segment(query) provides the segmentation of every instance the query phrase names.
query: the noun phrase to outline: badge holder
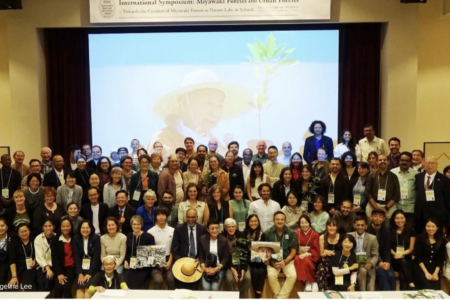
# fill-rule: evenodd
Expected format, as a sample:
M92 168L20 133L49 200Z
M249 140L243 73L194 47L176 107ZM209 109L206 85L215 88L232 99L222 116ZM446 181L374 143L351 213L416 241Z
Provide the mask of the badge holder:
M396 253L398 254L402 254L405 250L404 246L397 246L396 249Z
M361 202L361 195L354 195L354 199L353 204L357 206L360 206Z
M135 257L131 257L130 260L129 268L132 269L136 269L137 265L137 258Z
M379 189L378 192L378 198L377 196L378 201L386 201L386 190L384 189Z
M408 189L406 189L402 188L401 191L401 199L408 199Z
M90 268L90 263L91 259L89 258L83 258L82 263L82 269L85 270L89 270Z
M2 191L2 197L6 198L7 200L9 197L9 189L5 188L3 188Z
M32 269L32 265L33 259L31 258L26 258L26 262L27 270L28 270Z
M136 190L135 190L133 194L132 200L135 201L139 201L141 192Z
M435 197L434 190L426 190L426 201L435 201Z
M334 204L335 202L335 198L334 194L330 193L328 195L328 203L330 204Z
M239 222L239 231L242 231L243 232L245 228L245 222Z

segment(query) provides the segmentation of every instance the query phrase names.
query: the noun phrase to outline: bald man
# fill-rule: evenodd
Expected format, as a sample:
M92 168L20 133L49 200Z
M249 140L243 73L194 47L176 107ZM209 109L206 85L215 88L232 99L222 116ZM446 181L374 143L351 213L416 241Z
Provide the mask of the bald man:
M60 186L64 184L66 176L71 170L65 168L65 163L63 157L60 155L55 155L53 158L53 170L44 175L44 179L43 184L45 186L52 186L56 189Z
M286 166L289 166L290 162L291 155L292 151L292 146L290 142L288 141L287 141L283 143L282 146L283 155L280 155L278 158L278 162Z
M42 159L41 162L42 170L41 168L41 173L45 175L46 174L50 172L53 168L53 164L51 160L52 156L52 150L48 147L43 147L40 154Z
M263 140L259 140L256 147L257 151L257 153L252 157L252 161L254 161L258 160L263 164L267 162L269 160L268 155L266 152L267 146L266 142Z
M213 138L209 140L208 145L209 151L208 153L211 157L211 155L216 155L219 161L219 164L222 165L225 161L224 157L216 151L218 150L219 144L218 140L215 138Z
M419 233L424 230L426 220L430 218L434 218L442 225L449 222L450 216L450 179L438 171L438 161L433 155L426 158L424 168L425 172L420 173L415 176L416 194L416 198L414 210L415 224L416 231Z

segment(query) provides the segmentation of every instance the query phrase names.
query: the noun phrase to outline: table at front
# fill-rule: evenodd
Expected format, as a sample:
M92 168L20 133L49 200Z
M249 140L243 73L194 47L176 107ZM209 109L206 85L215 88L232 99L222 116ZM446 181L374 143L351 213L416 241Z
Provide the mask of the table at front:
M0 295L1 299L44 299L51 293L49 292L6 292L0 291Z
M365 299L364 297L358 298L363 294L367 294L367 298L374 299L369 296L370 294L375 295L376 292L381 295L382 299L404 299L403 294L405 293L410 294L414 294L418 291L385 291L363 292L357 291L355 292L339 292L347 299ZM299 299L328 299L323 292L298 292ZM441 290L437 290L443 297L445 299L450 299L450 296Z
M125 298L145 299L152 298L165 299L169 299L169 296L175 291L169 290L131 290L126 292ZM210 291L191 291L189 295L201 299L239 299L239 292ZM100 293L95 293L92 299L110 299L115 297L102 297Z

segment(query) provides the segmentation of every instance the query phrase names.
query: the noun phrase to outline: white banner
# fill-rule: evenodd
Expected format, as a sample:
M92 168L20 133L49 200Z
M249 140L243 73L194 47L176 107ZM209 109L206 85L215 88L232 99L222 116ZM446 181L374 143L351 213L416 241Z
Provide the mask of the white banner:
M114 23L159 22L193 22L216 21L256 21L279 20L325 20L330 19L331 0L90 0L90 19L91 23Z

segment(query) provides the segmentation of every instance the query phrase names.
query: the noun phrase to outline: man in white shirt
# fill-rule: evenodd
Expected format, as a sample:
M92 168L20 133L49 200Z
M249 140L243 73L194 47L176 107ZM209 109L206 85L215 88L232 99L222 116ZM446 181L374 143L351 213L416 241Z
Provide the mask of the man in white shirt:
M103 225L109 214L109 209L108 205L104 203L100 203L98 200L99 196L99 192L98 188L94 187L90 187L87 192L90 203L83 205L80 210L80 215L83 219L91 221L95 229L95 234L101 235L106 233L105 229Z
M258 191L261 197L261 199L252 202L249 208L248 215L256 214L260 220L261 226L262 231L265 231L274 225L273 218L275 212L280 211L280 205L275 201L270 199L272 188L268 183L263 183L258 187Z
M171 253L171 249L172 241L174 233L174 228L167 225L167 220L170 214L168 208L160 206L155 209L156 222L155 226L148 230L148 233L154 237L155 241L155 245L160 245L165 246L166 254L166 265L162 267L157 267L152 269L151 273L151 277L154 281L154 289L158 290L162 290L163 280L163 275L165 275L167 280L168 290L175 290L175 280L171 269L173 261L173 257Z
M389 154L389 150L384 140L379 138L375 136L375 130L371 124L366 124L364 127L364 132L365 138L361 139L358 144L360 148L361 154L361 160L367 163L368 155L372 150L378 153L378 155L382 154L387 155Z
M282 164L289 167L290 161L292 150L292 146L290 142L288 141L287 141L282 144L283 156L279 156L278 159L278 161Z
M243 158L241 162L237 163L238 165L242 167L243 175L244 179L245 187L247 186L247 179L249 178L252 165L252 162L253 152L250 148L246 148L243 152Z
M280 174L282 170L285 166L284 165L277 162L278 151L277 147L273 145L269 147L268 151L268 155L269 161L263 164L264 172L265 174L269 175L270 179L270 184L272 187L275 182L279 180Z

